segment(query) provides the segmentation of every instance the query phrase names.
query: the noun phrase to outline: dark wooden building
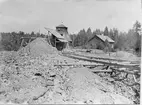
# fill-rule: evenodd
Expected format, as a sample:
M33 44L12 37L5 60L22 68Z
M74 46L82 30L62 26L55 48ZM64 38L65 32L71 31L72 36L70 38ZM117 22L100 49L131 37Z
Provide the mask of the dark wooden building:
M62 50L67 47L68 47L69 43L73 42L72 41L68 33L68 27L67 27L62 24L58 26L56 26L56 30L51 29L47 28L45 28L47 31L51 33L50 40L51 43L53 47L55 47L59 50L61 51Z
M87 48L92 49L104 49L104 48L109 46L111 48L115 47L114 46L114 42L110 37L102 35L95 35L89 39L87 44L86 45Z

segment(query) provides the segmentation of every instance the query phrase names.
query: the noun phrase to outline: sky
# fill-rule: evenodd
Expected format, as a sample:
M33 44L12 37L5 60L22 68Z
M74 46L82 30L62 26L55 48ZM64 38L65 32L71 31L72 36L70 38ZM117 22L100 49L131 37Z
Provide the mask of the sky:
M10 32L15 31L17 32L22 31L30 33L31 31L37 32L46 33L46 31L44 27L55 29L56 26L62 23L66 26L68 27L68 28L69 33L76 33L80 30L84 28L86 30L90 27L94 31L97 27L98 28L102 30L107 26L109 29L114 27L121 31L128 31L128 29L132 28L136 20L138 20L141 24L142 22L142 11L141 0L0 0L0 32Z

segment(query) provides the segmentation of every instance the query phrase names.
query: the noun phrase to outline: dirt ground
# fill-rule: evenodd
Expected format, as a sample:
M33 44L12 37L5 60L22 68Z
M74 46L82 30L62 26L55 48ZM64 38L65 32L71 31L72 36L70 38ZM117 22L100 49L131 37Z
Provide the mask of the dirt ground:
M46 43L45 43L44 39L37 39L24 48L23 48L18 52L1 52L0 55L0 99L1 103L7 103L20 104L24 103L31 104L76 104L103 104L133 104L133 98L134 92L126 86L120 86L120 83L114 84L108 81L110 77L104 76L103 78L96 74L91 72L88 68L80 67L75 68L71 66L54 66L61 64L69 64L74 63L79 64L84 61L80 61L65 57L61 56L57 50Z
M102 57L106 58L119 59L133 61L140 61L141 59L141 57L138 57L134 54L124 51L111 52L109 53L110 52L106 53L104 51L96 49L91 49L91 52L90 53L86 53L86 49L74 49L71 51L75 51L73 52L77 51L78 53L88 55L94 57Z

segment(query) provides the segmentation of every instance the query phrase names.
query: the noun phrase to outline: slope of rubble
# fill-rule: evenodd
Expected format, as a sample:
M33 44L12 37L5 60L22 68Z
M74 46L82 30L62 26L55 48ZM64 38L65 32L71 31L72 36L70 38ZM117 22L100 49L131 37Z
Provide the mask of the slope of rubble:
M116 92L115 89L112 84L104 80L104 79L97 75L93 73L86 68L81 67L79 68L74 68L70 66L64 66L66 67L58 66L54 66L56 65L63 64L78 63L79 61L64 57L58 54L58 53L55 49L38 39L29 44L33 46L31 48L33 51L29 53L31 54L27 54L27 52L17 52L1 52L0 55L1 56L0 61L0 99L1 103L15 103L20 104L24 103L33 104L67 104L82 103L86 104L90 103L97 104L133 104L133 101ZM41 53L36 52L36 56L32 56L35 50L36 51L41 48L42 46L44 50L38 50L40 52L40 51L45 53ZM48 49L49 50L45 50L43 46ZM32 43L40 43L39 45L35 44ZM54 53L49 52L54 50ZM23 50L24 51L25 51L24 47ZM26 49L28 46L25 47ZM37 47L40 46L40 48Z
M98 75L94 74L85 68L76 68L69 71L68 72L69 78L70 76L70 81L68 82L69 86L71 89L71 94L70 96L73 100L89 104L132 104L132 102L126 98L120 95L115 93L113 88L111 84L109 84L106 82L101 78Z
M45 38L38 38L34 40L26 46L22 48L17 52L20 54L25 54L25 53L31 56L35 57L45 54L57 54L58 53L56 48L55 47L51 47L47 42Z

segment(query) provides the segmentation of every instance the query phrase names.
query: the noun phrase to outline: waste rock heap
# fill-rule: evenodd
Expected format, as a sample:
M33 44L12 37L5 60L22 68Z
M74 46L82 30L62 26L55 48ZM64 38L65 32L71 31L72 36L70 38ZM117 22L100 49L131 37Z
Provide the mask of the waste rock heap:
M22 48L17 52L20 54L27 54L31 56L35 57L45 54L57 54L58 53L56 48L51 46L51 45L48 44L45 38L38 38L34 40L26 46Z
M66 66L66 67L59 66L55 66L53 65L63 64L67 64L71 61L76 63L76 61L59 55L56 49L55 49L49 45L42 39L37 39L30 43L24 48L17 52L4 52L0 55L2 56L0 60L1 64L0 65L0 101L4 103L16 103L20 104L24 103L33 104L67 104L82 103L86 104L90 103L97 104L130 104L134 103L130 100L121 95L117 94L113 91L112 86L108 84L102 78L85 68L75 68ZM48 47L50 49L45 49ZM30 47L30 51L28 50Z

